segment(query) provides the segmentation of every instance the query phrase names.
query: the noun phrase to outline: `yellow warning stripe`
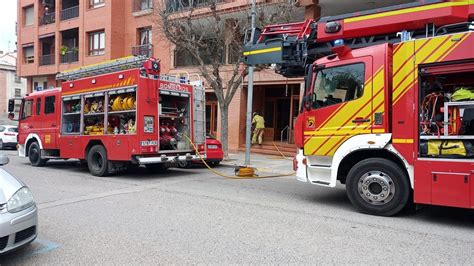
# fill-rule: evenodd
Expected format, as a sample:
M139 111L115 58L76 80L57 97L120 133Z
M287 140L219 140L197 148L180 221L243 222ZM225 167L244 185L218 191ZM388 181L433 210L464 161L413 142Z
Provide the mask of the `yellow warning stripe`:
M275 48L258 49L260 50L248 51L243 53L244 56L259 54L274 52L280 51L283 49L280 47L274 47Z
M392 143L397 144L412 144L414 143L414 139L392 139Z
M391 16L401 15L418 12L437 9L449 7L460 6L464 6L469 5L469 3L465 1L461 2L449 2L437 4L421 6L417 7L410 8L391 11L381 13L377 14L373 14L364 16L360 16L351 18L344 19L344 23L349 23L356 22L373 19L381 18L385 18Z

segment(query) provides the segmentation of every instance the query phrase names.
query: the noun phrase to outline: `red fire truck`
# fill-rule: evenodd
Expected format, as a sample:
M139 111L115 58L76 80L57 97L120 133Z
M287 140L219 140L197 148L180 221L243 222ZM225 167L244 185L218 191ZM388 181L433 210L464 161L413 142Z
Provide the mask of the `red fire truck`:
M388 216L398 213L412 200L417 203L474 209L474 0L458 1L424 1L354 14L323 18L318 21L308 20L304 22L269 26L264 28L248 46L244 54L248 64L277 64L277 71L288 77L305 76L306 88L303 97L301 111L295 125L295 142L298 149L294 164L298 181L334 188L337 181L346 185L347 196L359 211L370 214Z
M57 79L62 81L61 88L34 92L24 97L21 104L18 131L18 149L20 157L28 157L33 166L44 166L49 159L65 159L74 158L86 161L90 172L97 176L104 176L132 164L143 165L151 169L161 169L178 161L190 161L198 158L189 142L188 138L204 150L205 136L205 105L204 89L200 86L191 86L186 82L174 77L160 75L160 62L154 58L127 57L95 65L88 66L64 72L57 75ZM9 105L13 108L13 99Z

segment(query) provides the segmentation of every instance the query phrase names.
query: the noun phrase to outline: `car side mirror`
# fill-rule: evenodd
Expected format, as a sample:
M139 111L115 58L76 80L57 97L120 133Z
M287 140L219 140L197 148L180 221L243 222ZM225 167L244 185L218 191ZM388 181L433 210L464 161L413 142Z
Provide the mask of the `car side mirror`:
M0 155L0 166L3 166L9 163L9 158L5 155Z
M8 104L8 111L9 113L13 113L14 111L15 104L15 100L13 99L9 99Z

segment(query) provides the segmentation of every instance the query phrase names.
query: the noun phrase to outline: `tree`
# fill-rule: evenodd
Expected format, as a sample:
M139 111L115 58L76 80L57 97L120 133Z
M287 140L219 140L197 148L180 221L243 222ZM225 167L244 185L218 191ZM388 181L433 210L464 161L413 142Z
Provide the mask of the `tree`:
M250 5L239 7L224 11L219 7L222 0L165 0L167 1L157 8L157 13L155 24L161 26L163 36L173 44L181 57L197 67L207 86L211 87L217 98L220 111L221 124L220 133L225 157L228 158L228 126L229 106L235 94L241 85L246 74L246 70L239 61L243 51L245 29L250 29L251 22ZM258 4L257 21L258 26L292 21L296 8L287 1L268 4Z

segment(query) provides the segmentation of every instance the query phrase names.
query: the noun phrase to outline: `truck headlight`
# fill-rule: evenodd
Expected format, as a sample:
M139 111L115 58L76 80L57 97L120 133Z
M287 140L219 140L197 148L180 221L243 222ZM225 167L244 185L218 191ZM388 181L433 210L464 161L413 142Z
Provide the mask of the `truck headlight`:
M35 202L32 194L28 188L24 187L20 189L8 200L7 205L7 211L11 213L14 213L19 212L28 208L35 205Z

